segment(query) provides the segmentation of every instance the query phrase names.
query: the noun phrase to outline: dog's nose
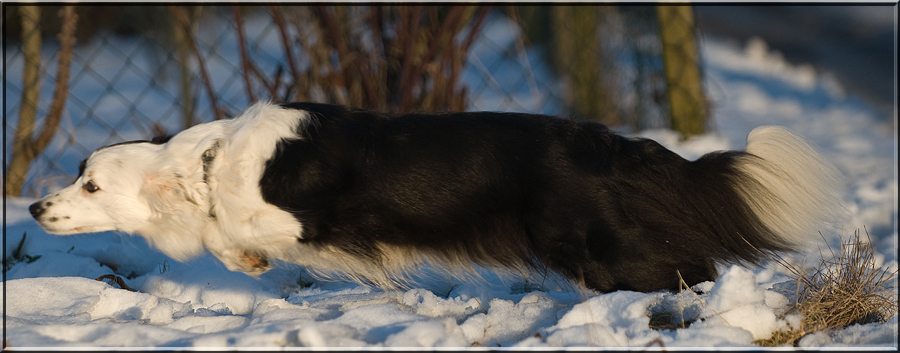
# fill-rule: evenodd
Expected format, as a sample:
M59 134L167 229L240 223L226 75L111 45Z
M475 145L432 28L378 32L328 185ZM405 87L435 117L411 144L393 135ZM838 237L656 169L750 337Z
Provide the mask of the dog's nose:
M45 212L46 208L42 206L40 201L34 203L29 206L29 210L31 214L34 218L38 218L39 216Z

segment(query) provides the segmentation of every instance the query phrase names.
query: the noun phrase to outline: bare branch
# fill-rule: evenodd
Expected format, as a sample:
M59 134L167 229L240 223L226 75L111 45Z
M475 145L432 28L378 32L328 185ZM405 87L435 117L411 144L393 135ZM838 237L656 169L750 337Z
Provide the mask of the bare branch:
M224 118L224 114L219 107L217 102L217 98L207 70L205 62L194 37L190 35L191 31L191 25L187 15L183 7L171 5L167 7L171 15L181 24L183 29L187 35L185 36L198 62L202 81L207 90L209 99L215 115L215 120L220 120Z
M268 8L272 15L280 34L285 54L286 60L288 63L293 79L294 84L296 84L300 78L299 70L297 69L292 51L288 32L285 23L284 17L281 12L273 6L269 5Z
M492 7L490 6L483 6L479 14L479 15L471 29L463 43L461 50L464 53L468 53L469 50L477 34L480 33L481 29L486 21L487 16L490 11Z
M73 48L76 41L74 34L78 17L74 10L74 6L63 6L59 12L59 16L63 18L61 31L58 36L61 45L58 57L57 74L54 90L54 94L48 114L45 119L43 127L40 133L34 141L32 145L32 156L36 156L45 149L55 135L58 129L68 93L68 85L70 73L70 66L73 55Z
M243 19L239 6L232 6L232 9L235 19L242 68L242 77L244 81L248 97L251 102L255 102L256 98L251 85L250 76L249 77L251 71L250 67L252 64L249 59L247 51L243 25Z
M439 47L448 47L448 43L443 42L448 39L452 44L453 36L450 32L450 28L455 27L460 20L466 8L459 6L452 6L448 14L432 41L426 53L417 61L418 63L412 72L411 76L407 76L405 79L401 75L401 82L402 88L400 92L401 101L398 109L403 112L408 111L411 107L412 91L415 85L412 81L420 77L424 72L429 62L433 60L434 55ZM408 68L404 68L405 74Z
M398 27L397 34L403 36L402 42L404 46L402 68L398 83L398 87L395 93L400 95L401 102L400 107L406 105L405 93L413 90L407 87L413 86L412 77L413 63L413 59L416 55L414 44L416 35L420 24L423 11L422 6L415 6L413 9L414 13L410 14L407 7L400 7L401 18ZM394 110L404 111L401 107Z

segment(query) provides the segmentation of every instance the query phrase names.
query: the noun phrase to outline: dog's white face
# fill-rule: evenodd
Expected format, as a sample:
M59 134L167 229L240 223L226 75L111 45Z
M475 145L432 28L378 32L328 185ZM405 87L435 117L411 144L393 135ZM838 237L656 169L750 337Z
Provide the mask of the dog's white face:
M152 210L146 198L141 196L148 183L148 166L162 147L149 143L129 143L100 149L92 154L84 163L82 173L75 182L57 193L46 196L32 205L30 211L42 227L49 232L61 235L117 230L131 233L145 225L152 216Z

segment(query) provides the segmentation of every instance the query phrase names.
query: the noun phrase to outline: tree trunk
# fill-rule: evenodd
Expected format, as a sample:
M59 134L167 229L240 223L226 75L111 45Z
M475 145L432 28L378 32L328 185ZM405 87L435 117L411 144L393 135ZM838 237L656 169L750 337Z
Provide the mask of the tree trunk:
M40 80L39 76L40 66L40 9L35 6L21 6L20 11L23 29L23 50L25 58L25 66L23 70L23 94L19 120L14 138L11 158L7 173L7 180L4 191L6 195L21 196L28 169L31 163L49 144L57 132L67 97L70 66L75 39L74 34L77 17L72 6L64 6L58 14L63 18L61 31L58 37L60 44L54 93L47 116L39 133L34 137L35 119L40 92Z
M5 194L20 197L28 168L34 157L30 152L31 137L33 132L40 90L40 52L41 42L40 19L40 6L19 6L19 12L21 19L24 60L23 77L23 90L18 122L13 141L11 159L8 168L5 189Z
M661 5L656 7L663 49L663 58L666 75L667 91L672 129L681 133L684 138L704 133L707 110L699 69L698 52L694 34L694 23L692 10L691 6L665 6Z

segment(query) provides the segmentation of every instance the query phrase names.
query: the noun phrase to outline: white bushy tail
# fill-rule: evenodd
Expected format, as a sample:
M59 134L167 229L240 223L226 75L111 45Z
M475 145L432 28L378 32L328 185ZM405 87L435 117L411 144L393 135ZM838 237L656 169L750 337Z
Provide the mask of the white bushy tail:
M742 185L739 191L763 224L783 240L796 245L805 245L819 238L818 234L828 226L840 223L846 215L846 209L842 201L841 193L844 186L844 179L841 173L802 138L779 126L763 126L755 129L748 134L746 151L753 156L742 158L737 167L755 182Z

